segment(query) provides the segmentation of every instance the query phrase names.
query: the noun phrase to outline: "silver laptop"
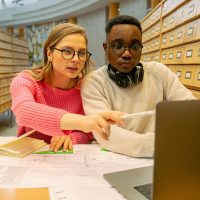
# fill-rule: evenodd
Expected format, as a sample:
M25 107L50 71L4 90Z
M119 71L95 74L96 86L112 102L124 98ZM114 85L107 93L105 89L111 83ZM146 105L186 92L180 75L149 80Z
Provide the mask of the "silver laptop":
M147 167L104 174L104 178L117 190L126 198L129 200L150 200L148 199L157 200L200 200L200 100L191 100L193 101L160 102L156 108L156 120L155 131L156 133L155 144L154 167Z

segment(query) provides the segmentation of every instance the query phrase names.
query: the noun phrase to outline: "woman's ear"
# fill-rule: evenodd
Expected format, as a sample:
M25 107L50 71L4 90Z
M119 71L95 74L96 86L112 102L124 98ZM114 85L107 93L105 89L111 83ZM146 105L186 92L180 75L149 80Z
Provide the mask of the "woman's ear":
M53 53L51 49L49 48L47 48L47 53L48 61L52 62L52 55Z

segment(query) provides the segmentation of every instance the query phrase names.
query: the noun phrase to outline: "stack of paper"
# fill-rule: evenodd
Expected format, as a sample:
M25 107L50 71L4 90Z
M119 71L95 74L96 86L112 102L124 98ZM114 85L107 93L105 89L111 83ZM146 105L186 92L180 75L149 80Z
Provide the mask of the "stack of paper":
M30 154L34 152L44 146L47 145L43 140L39 140L34 138L28 137L26 136L28 136L34 132L36 131L34 130L32 130L21 136L9 142L2 145L0 145L0 155L6 156L21 157L25 157L25 156Z

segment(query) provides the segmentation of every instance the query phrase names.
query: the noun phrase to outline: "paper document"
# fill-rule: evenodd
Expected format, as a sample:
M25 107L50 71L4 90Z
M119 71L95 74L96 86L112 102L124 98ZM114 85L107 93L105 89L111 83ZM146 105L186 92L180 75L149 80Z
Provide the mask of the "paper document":
M126 114L120 117L123 119L131 118L139 116L146 116L155 114L155 110L149 110L151 111L138 112L130 114Z
M6 143L2 145L0 145L0 155L6 156L21 157L25 157L25 156L30 154L44 146L47 145L43 140L40 140L29 137L26 136L28 136L34 132L36 131L34 130L32 130L17 138L16 139Z
M37 191L40 187L46 193L48 186L49 190L49 195L51 200L126 200L103 179L103 174L111 172L124 170L148 166L152 166L154 160L143 158L135 158L103 150L101 148L98 144L75 144L73 147L73 153L63 154L31 154L19 160L18 158L12 157L0 156L0 188L20 188L27 189L32 188ZM48 151L49 147L45 146L38 151ZM36 197L40 197L45 200L39 193ZM0 142L4 138L0 137ZM27 200L32 199L27 197ZM4 199L0 197L1 200Z

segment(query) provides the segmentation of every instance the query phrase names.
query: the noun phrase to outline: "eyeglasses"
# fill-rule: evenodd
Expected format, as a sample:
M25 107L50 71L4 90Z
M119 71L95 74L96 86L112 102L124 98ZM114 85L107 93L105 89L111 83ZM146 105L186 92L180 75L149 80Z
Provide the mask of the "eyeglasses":
M126 50L130 50L128 51L132 54L137 54L141 53L143 46L142 44L138 43L134 43L127 46L123 45L125 44L120 43L116 43L110 44L112 43L105 43L110 47L111 47L114 53L118 55L122 55L125 51Z
M84 62L88 60L92 54L90 52L82 50L76 51L75 50L67 48L63 49L58 49L54 47L53 49L55 49L61 52L62 52L62 57L67 60L68 60L72 59L75 55L76 52L77 52L79 60Z

